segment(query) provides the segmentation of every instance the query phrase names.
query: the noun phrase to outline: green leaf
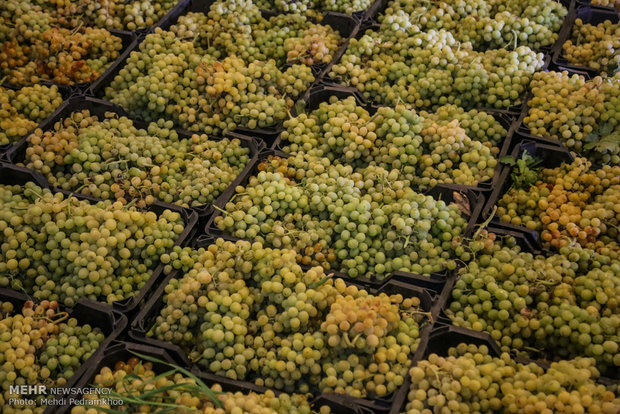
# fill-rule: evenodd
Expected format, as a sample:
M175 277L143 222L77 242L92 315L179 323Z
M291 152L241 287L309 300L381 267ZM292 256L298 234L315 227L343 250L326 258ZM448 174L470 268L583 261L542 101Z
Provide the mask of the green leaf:
M510 156L503 156L501 160L502 163L512 166L514 166L516 162L515 161L514 157Z

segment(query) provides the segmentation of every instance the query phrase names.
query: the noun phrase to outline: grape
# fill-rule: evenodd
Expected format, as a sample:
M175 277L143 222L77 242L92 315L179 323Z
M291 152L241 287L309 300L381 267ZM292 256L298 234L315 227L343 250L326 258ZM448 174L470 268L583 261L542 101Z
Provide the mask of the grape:
M63 387L80 367L97 349L105 337L99 328L94 328L87 324L79 325L75 318L70 318L66 311L61 313L58 302L45 300L37 304L27 300L21 309L17 308L10 302L0 302L0 313L2 320L0 324L0 361L2 368L0 373L2 390L0 397L0 406L4 413L32 413L41 414L47 406L41 404L40 397L32 398L37 401L35 405L23 405L9 403L10 399L20 399L29 397L10 392L10 387L16 385L39 385L44 384L50 387Z
M61 104L63 100L62 96L56 86L49 87L41 85L34 85L36 86L22 88L18 91L0 87L0 145L5 145L10 144L24 137L42 121L52 114Z
M616 370L620 364L617 333L620 326L620 309L617 298L620 293L620 256L618 251L603 248L598 251L576 245L568 245L560 248L557 253L546 257L523 252L513 239L485 239L484 234L480 240L473 241L469 246L475 253L475 260L459 271L459 277L452 292L452 300L447 310L455 325L488 332L501 345L503 352L516 351L518 355L531 358L558 360L582 357L593 358L598 369L605 374Z
M154 268L160 263L160 256L169 250L183 230L183 222L179 213L165 210L159 217L152 212L141 212L132 207L106 201L94 204L50 192L29 182L24 186L0 185L0 231L0 286L23 291L39 300L54 300L72 308L81 297L109 303L132 296L148 281Z
M595 382L600 375L592 360L587 358L579 358L553 363L546 371L534 363L526 364L515 362L507 352L497 357L491 356L486 345L476 346L462 343L450 349L445 357L433 353L410 369L411 383L404 413L409 414L441 412L471 412L500 413L535 412L543 413L564 412L586 412L615 413L620 409L617 386L606 387Z
M22 42L17 39L5 40L0 55L0 75L5 76L9 83L17 85L32 85L44 80L69 85L94 81L112 64L119 55L123 43L120 38L112 35L105 29L86 27L73 30L55 27L44 31L37 36L27 38Z
M616 10L620 11L620 1L618 0L591 0L591 4L596 5L598 5L606 7L615 7Z
M253 129L272 126L282 122L287 116L287 111L314 80L311 68L303 65L293 65L285 70L279 70L274 61L257 61L247 64L240 58L231 55L219 61L213 57L196 51L193 43L179 38L172 32L165 32L157 28L155 33L148 35L140 45L140 51L131 53L126 65L115 78L105 92L110 101L121 106L134 116L147 121L155 121L162 117L169 119L178 127L196 132L212 134L242 126ZM191 25L182 30L192 30Z
M519 46L513 50L493 49L477 53L470 43L459 42L452 33L443 29L423 32L415 25L400 26L385 19L378 32L368 31L359 39L351 39L349 47L339 62L333 66L329 76L342 79L346 84L357 87L366 98L380 104L395 106L401 102L419 109L434 110L448 103L468 109L477 107L508 108L521 103L520 98L525 92L533 73L544 66L543 54L535 52L526 46Z
M180 270L182 276L170 280L164 290L163 307L147 335L176 344L204 369L233 379L250 380L259 385L291 392L337 392L360 397L385 395L394 391L402 384L412 354L419 343L420 329L429 314L420 310L420 299L380 293L375 295L327 276L321 266L302 270L294 250L264 248L261 243L241 241L234 243L218 239L211 245L197 250L175 248L169 256L166 271Z
M197 380L184 375L178 371L164 375L159 375L154 372L152 363L142 361L134 357L125 362L119 360L113 368L105 366L95 375L93 383L94 387L110 388L121 397L139 398L150 403L141 406L140 411L144 413L155 412L160 404L173 404L176 413L189 413L198 410L204 414L330 414L329 406L321 406L317 412L311 407L306 395L281 393L276 396L272 390L261 393L249 391L224 392L221 385L217 383L209 385L210 390L216 394L215 398L219 399L219 406L203 389ZM101 403L101 395L91 394L84 397L92 402L92 407L76 406L71 409L71 414L89 414L106 413L112 408L122 411L134 412L135 406L128 404L117 406ZM151 385L155 382L159 390L153 390Z
M402 104L392 108L380 107L372 117L362 106L357 106L353 96L341 101L332 96L329 101L320 104L319 108L309 114L303 114L285 121L282 136L283 150L289 154L306 153L319 157L326 157L333 163L344 162L358 169L376 165L388 170L395 169L400 170L400 177L411 182L421 189L428 189L439 183L454 183L466 185L475 185L493 176L498 161L492 156L499 153L498 143L507 132L492 116L473 110L467 113L453 105L441 106L436 113L423 113L419 116Z
M68 191L76 191L102 199L118 200L124 203L134 201L139 208L151 204L156 200L185 207L198 206L213 203L249 163L249 148L242 146L240 139L211 140L205 135L194 135L189 138L180 139L171 122L162 119L150 124L146 130L136 128L131 120L108 112L102 120L83 110L57 122L53 129L45 132L38 130L28 138L29 146L26 150L25 165L45 175L51 184Z
M614 24L607 20L597 25L586 24L579 18L575 20L570 40L569 38L563 45L564 56L571 64L591 67L604 73L614 74L620 69L620 24Z
M309 17L314 17L320 20L323 14L330 11L351 14L355 12L365 11L374 3L370 0L303 0L255 0L254 2L260 9L288 13L299 13Z
M620 73L608 78L599 77L586 81L584 77L576 74L572 75L566 72L543 72L535 74L531 86L533 97L528 101L529 111L523 122L534 135L549 137L559 140L568 148L599 164L620 165L620 148L617 144L617 137L620 132Z
M499 49L517 45L526 46L536 49L552 46L556 42L560 28L568 11L561 3L551 0L538 1L530 0L524 2L514 0L506 2L494 0L490 1L478 0L474 1L446 0L439 2L420 3L409 0L392 0L378 21L392 28L401 28L413 24L424 31L437 30L449 30L460 43L470 42L475 50Z
M454 245L458 243L466 226L466 222L455 203L449 204L413 191L408 181L400 179L398 170L388 170L375 166L355 171L349 166L331 163L328 159L300 154L289 159L271 158L260 164L258 174L250 178L247 185L236 189L234 200L226 204L223 214L214 219L218 228L236 237L256 240L276 248L295 249L302 264L317 265L343 272L352 277L371 277L380 280L397 270L426 274L456 267L455 261L462 251Z
M620 208L617 204L620 199L620 166L604 166L597 170L584 158L576 158L572 163L540 171L533 185L522 188L514 186L498 200L497 214L501 220L524 226L540 233L543 241L547 244L557 248L577 243L584 247L597 248L601 243L608 246L620 244L620 235L618 231L620 220Z

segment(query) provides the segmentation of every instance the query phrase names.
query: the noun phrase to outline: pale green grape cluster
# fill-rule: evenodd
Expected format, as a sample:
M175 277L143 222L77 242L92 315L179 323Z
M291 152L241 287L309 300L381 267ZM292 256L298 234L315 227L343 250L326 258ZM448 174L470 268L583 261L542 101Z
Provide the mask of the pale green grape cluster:
M134 357L125 362L117 361L113 367L105 366L94 376L93 383L94 387L111 389L121 399L139 399L148 403L140 406L142 414L160 411L157 407L166 406L174 409L174 413L185 414L198 412L205 414L329 414L331 410L327 404L316 409L312 409L307 395L281 393L277 395L271 390L261 393L249 391L224 392L220 383L205 384L195 377L185 376L176 366L173 372L167 374L155 373L152 362L146 362ZM98 394L88 394L84 396L90 404L83 406L76 406L71 409L71 414L97 414L109 413L111 409L132 412L133 405L125 404L119 405L111 404L106 399L104 403ZM158 388L153 390L152 383L157 384ZM208 387L208 392L203 388L203 384Z
M445 0L434 2L419 2L408 0L392 0L379 18L379 22L393 29L402 27L403 17L407 24L417 25L422 31L437 30L449 30L459 42L470 42L476 50L482 50L513 47L520 45L538 49L551 46L557 41L560 28L568 11L561 3L553 0L502 1L496 0Z
M620 147L618 139L620 132L620 72L611 77L597 77L588 81L581 75L550 71L537 73L532 80L531 89L533 96L528 102L529 110L524 122L534 135L553 138L559 140L568 148L599 164L620 165Z
M54 128L44 132L39 129L29 136L24 165L43 174L51 184L68 191L75 191L102 199L136 203L139 208L152 204L156 200L185 207L200 206L212 203L222 194L248 164L250 159L250 148L243 146L239 139L212 140L206 135L194 135L188 138L180 138L172 126L172 121L161 120L148 126L147 130L136 128L130 119L109 112L102 120L83 109L58 122Z
M2 206L0 214L0 286L22 291L40 300L58 301L67 306L74 306L81 297L109 303L133 296L150 278L153 270L160 262L158 257L170 249L184 229L183 221L179 213L167 210L158 216L152 212L142 212L130 207L107 201L93 204L57 193L53 194L29 182L24 186L12 186L4 185L0 187L0 202Z
M365 11L373 4L373 0L282 0L255 0L254 3L261 9L286 13L300 13L310 17L321 18L323 14L329 11L350 14L357 12Z
M169 29L179 37L193 36L198 53L207 54L219 59L229 56L237 56L247 63L272 59L280 66L289 63L303 62L308 65L330 62L342 39L338 33L329 26L313 23L305 16L294 14L283 14L266 19L262 17L259 8L249 0L223 1L214 2L206 16L201 13L189 13L179 18L177 23Z
M368 31L359 39L352 39L346 53L330 72L331 76L359 89L366 98L377 103L393 106L402 103L411 105L417 109L435 109L446 104L452 104L468 109L479 107L506 108L520 104L522 96L526 91L533 74L544 66L544 54L535 52L526 46L519 46L513 50L493 49L482 52L475 51L471 44L458 41L452 33L443 29L421 32L419 27L414 25L400 27L384 20L379 31Z
M185 40L186 31L192 32L192 26L188 25L178 35L158 29L141 43L140 50L131 54L126 65L105 90L107 99L121 106L134 116L149 121L155 121L160 118L170 119L174 125L187 130L212 134L242 126L251 129L276 125L286 119L288 109L293 106L294 100L300 96L315 79L309 66L293 65L286 69L278 69L274 60L245 62L240 58L231 56L218 60L208 54L203 54L193 41Z
M382 396L395 391L403 382L411 354L417 349L421 326L428 315L419 309L420 301L417 297L405 298L400 295L373 294L327 276L321 266L304 270L296 260L296 251L266 248L259 242L239 241L235 243L217 239L212 245L196 250L178 248L161 259L169 263L167 270L180 269L182 276L171 280L166 287L161 310L148 334L180 346L200 365L211 372L231 378L250 380L260 385L292 392L328 392L343 393L358 397Z
M22 138L35 128L42 121L52 114L62 103L63 99L61 94L56 86L35 85L31 87L24 87L17 91L0 87L0 145L5 145L10 144Z
M16 414L42 414L46 408L41 400L45 395L36 396L34 405L15 403L12 399L19 401L29 397L11 392L10 388L16 385L26 385L39 386L44 384L50 387L62 387L97 349L105 337L99 328L94 328L87 324L79 325L77 319L69 317L68 312L61 312L57 302L45 300L36 305L31 301L26 302L21 309L10 302L0 301L0 362L2 366L0 377L2 392L0 396L0 407L3 413Z
M381 107L372 116L351 97L340 101L333 96L329 102L321 103L317 109L308 114L301 114L284 122L285 131L282 132L283 150L289 153L306 153L319 157L327 157L333 164L342 162L357 168L364 168L370 165L376 165L388 170L397 169L402 177L421 189L427 189L439 183L453 183L473 186L492 177L497 163L495 156L499 153L498 145L507 133L500 123L487 113L474 110L467 112L453 105L442 106L434 113L423 112L419 115L414 111L401 104L393 108Z
M574 23L572 35L563 45L563 53L566 58L571 64L589 67L600 71L605 74L614 74L620 70L620 23L613 24L611 21L607 20L597 25L586 24L580 19L576 19Z
M490 333L506 352L513 350L520 354L531 358L556 360L583 357L593 358L598 368L605 373L610 373L618 369L620 362L618 331L620 327L620 259L617 251L603 247L597 251L570 245L559 248L558 253L545 257L522 252L513 239L506 239L487 243L477 239L469 245L476 254L475 259L459 272L459 278L452 293L452 300L447 311L456 325Z
M25 12L19 17L26 17L30 20L32 16L41 15L53 20L54 24L70 29L82 25L111 29L116 29L133 31L148 28L154 25L170 11L178 2L174 0L99 0L95 1L83 0L26 0L20 1L8 0L4 9L10 11Z
M327 158L318 158L304 153L287 159L271 158L259 165L260 172L245 185L237 188L237 195L226 205L222 215L215 218L215 224L222 230L236 237L259 241L269 246L294 249L299 255L298 260L304 264L316 264L343 272L352 277L372 277L380 280L397 270L426 274L456 267L455 259L465 253L457 244L467 225L458 206L413 191L409 182L400 178L398 171L372 166L354 171L352 167L331 163Z
M620 410L620 400L617 386L606 387L597 383L600 375L592 359L578 358L554 363L546 370L533 363L527 364L515 362L507 352L497 357L490 355L486 345L475 346L463 343L449 349L447 355L430 354L410 370L411 382L404 414L420 414L466 412L503 413L534 413L549 414L563 412L580 412L614 414Z

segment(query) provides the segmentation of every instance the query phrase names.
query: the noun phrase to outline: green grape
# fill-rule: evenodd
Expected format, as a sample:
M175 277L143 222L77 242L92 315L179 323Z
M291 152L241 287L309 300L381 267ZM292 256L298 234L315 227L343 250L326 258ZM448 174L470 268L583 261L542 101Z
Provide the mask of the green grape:
M196 135L180 140L172 122L161 119L149 125L146 130L136 128L131 120L109 112L102 120L84 110L73 114L57 123L53 129L45 132L38 130L28 138L29 146L26 151L25 165L45 175L51 184L68 191L77 191L102 199L129 202L134 200L138 207L145 207L156 200L185 207L198 206L212 203L223 193L249 162L249 149L243 146L239 139L210 140L206 135Z
M605 73L614 74L620 69L620 24L614 24L607 20L597 25L586 24L580 19L576 19L573 28L571 38L566 41L563 46L563 53L566 58L571 64L590 67Z
M437 412L471 412L502 413L535 412L548 414L570 410L574 412L586 412L615 413L620 409L617 386L606 387L596 382L600 375L592 360L587 358L577 358L566 361L554 362L546 371L534 363L526 364L515 362L507 352L497 357L491 356L486 345L479 346L462 343L457 346L449 349L446 356L442 356L432 353L410 369L411 381L406 405L403 413L410 414Z
M379 32L368 31L359 39L352 39L346 53L330 72L332 77L340 78L346 83L359 89L366 98L377 103L393 106L404 103L417 109L436 110L441 106L450 104L469 109L476 107L507 108L519 104L533 74L544 65L543 54L535 52L526 46L518 46L514 50L492 49L476 53L471 44L458 41L452 33L443 29L421 32L417 25L404 25L384 19Z
M45 300L36 305L31 301L27 301L20 310L10 302L0 302L0 313L2 320L0 324L0 344L2 369L0 374L3 392L0 396L0 406L3 412L15 414L20 413L43 413L46 407L41 400L43 396L32 398L36 403L32 405L11 403L11 399L21 400L31 398L10 391L10 387L17 384L38 386L44 384L50 387L63 387L84 362L95 352L105 337L99 328L94 328L87 324L79 325L75 318L70 318L66 312L61 312L57 302Z
M487 332L499 343L505 352L514 351L519 355L537 359L561 360L582 357L593 358L597 367L604 375L617 369L619 365L617 331L620 326L620 315L617 300L620 284L620 257L617 250L603 249L594 250L574 245L564 246L558 249L558 253L545 257L522 252L513 239L495 240L483 238L472 242L470 247L476 254L476 258L465 268L461 269L447 311L456 325Z
M150 278L153 270L160 262L160 256L170 249L184 229L180 213L165 210L158 216L152 212L141 212L132 207L106 201L94 204L71 197L65 197L60 193L54 194L29 182L24 186L0 186L0 201L3 207L0 216L1 240L0 259L0 286L23 291L39 300L54 300L72 308L81 297L109 303L133 296Z
M256 240L276 248L294 249L298 253L300 262L309 265L318 265L346 273L351 277L372 277L382 279L392 272L398 270L427 274L456 266L457 255L453 244L459 240L466 226L466 222L456 204L449 204L413 191L410 182L399 178L398 169L389 171L381 167L371 166L354 171L352 167L339 164L333 164L326 158L318 158L304 153L287 159L271 158L260 164L258 174L250 178L247 186L237 187L237 196L225 206L225 212L215 219L215 224L222 230L236 237Z
M322 406L317 410L311 407L307 395L279 393L277 397L273 391L266 391L262 393L251 391L224 392L220 383L204 384L181 373L178 367L166 375L158 375L154 370L152 362L146 362L134 357L125 362L119 360L112 368L105 366L94 376L93 385L99 388L110 388L121 397L134 399L138 398L146 402L139 411L145 413L156 412L158 404L172 404L175 412L182 414L199 411L206 414L327 414L331 412L329 406ZM89 394L84 396L91 406L74 406L71 410L71 414L89 414L106 413L112 408L123 412L135 412L136 405L132 404L119 405L106 403L96 394ZM147 385L155 382L159 387L156 391ZM205 391L203 386L207 386L210 392Z
M211 245L197 250L175 248L169 256L167 270L179 269L181 276L171 280L164 290L163 306L147 335L179 345L197 364L213 373L235 379L253 381L259 385L291 392L311 393L334 392L360 397L381 396L393 392L403 383L411 354L417 349L421 328L429 314L420 310L420 301L417 297L405 298L400 295L373 294L326 275L320 266L302 270L294 250L265 248L261 243L241 241L234 243L218 239Z
M608 78L598 77L588 81L581 75L570 75L566 72L542 72L535 75L531 83L533 97L528 101L529 111L523 122L534 135L549 137L559 140L568 148L598 164L607 164L616 165L620 163L620 147L614 142L620 130L620 73Z
M392 108L380 107L372 117L365 109L356 105L353 96L341 101L332 96L329 102L320 103L319 108L309 114L301 114L284 122L285 131L281 135L284 151L292 154L305 153L327 158L333 163L344 162L358 169L376 165L388 170L395 169L400 171L400 176L422 189L430 188L439 183L454 183L466 185L475 185L493 176L498 161L493 157L499 153L498 143L508 133L491 115L473 110L467 113L453 105L442 106L434 113L423 112L420 116L402 104Z

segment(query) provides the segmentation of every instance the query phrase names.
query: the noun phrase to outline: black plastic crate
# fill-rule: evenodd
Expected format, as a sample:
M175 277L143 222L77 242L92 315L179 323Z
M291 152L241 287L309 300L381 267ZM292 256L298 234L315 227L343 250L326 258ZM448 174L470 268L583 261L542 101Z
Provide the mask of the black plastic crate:
M63 99L63 103L71 97L79 93L76 88L68 86L62 85L57 85L47 82L41 82L42 85L47 86L56 86ZM0 85L3 88L12 90L17 91L25 86L17 86L4 83ZM0 157L14 145L14 143L8 143L10 144L0 145ZM48 118L52 118L55 114L62 106L61 104ZM28 134L32 132L30 130ZM44 120L42 123L46 122Z
M170 349L124 341L114 341L108 345L104 351L92 362L78 384L76 384L77 388L89 387L96 374L105 366L112 367L119 361L124 361L136 357L135 353L149 356L184 369L189 367L181 361L175 351ZM227 378L206 373L193 372L199 379L209 386L219 383L224 391L235 392L248 392L263 393L269 390L249 382L232 380ZM310 405L317 410L324 405L329 405L333 414L373 414L367 407L353 405L349 402L338 398L339 396L329 397L319 397L309 401ZM170 367L162 364L154 363L153 368L155 372L160 373L168 371ZM57 409L56 414L68 414L72 408L69 404ZM273 391L278 396L281 392ZM74 394L73 398L79 397Z
M88 324L93 328L99 328L106 337L100 344L98 349L87 359L62 388L69 389L76 386L87 370L90 365L99 358L105 348L123 332L127 326L127 318L119 312L112 310L109 306L100 304L96 302L82 299L78 302L74 308L69 311L69 318L76 318L80 325ZM15 312L20 312L25 302L30 301L38 302L25 294L8 289L0 288L0 301L13 303ZM50 414L55 412L55 407L48 406L43 413Z
M598 25L606 21L616 24L620 21L620 16L615 9L600 7L595 7L579 6L579 7L571 9L568 16L560 38L553 51L552 62L555 67L568 69L572 71L579 71L587 74L591 77L598 76L601 72L600 70L571 63L564 57L563 47L564 43L571 39L576 19L581 19L584 24Z
M558 167L564 163L569 163L573 161L573 156L568 150L560 146L556 145L553 141L549 142L534 136L524 135L520 144L512 150L511 155L515 160L520 159L524 152L542 160L542 168L553 168ZM488 218L494 207L502 196L509 190L512 185L512 181L511 174L513 167L508 165L503 165L499 181L492 191L482 211L482 217Z
M63 104L54 115L41 124L39 128L45 131L54 128L55 123L69 116L74 112L87 109L93 115L103 119L105 112L112 112L117 114L122 117L126 117L132 119L123 109L118 106L102 100L90 97L74 97ZM223 137L209 137L213 140L220 140L224 138L239 139L245 147L249 148L250 152L250 162L234 181L230 184L230 188L234 188L245 174L251 168L252 162L263 148L264 144L258 140L238 134L232 133L228 133ZM28 146L28 136L14 145L7 153L7 159L12 163L22 163L25 159L25 153ZM180 207L176 205L167 203L159 202L160 205L172 209L183 209L197 212L200 217L205 217L212 213L212 204L208 204L189 208ZM176 129L180 138L186 138L190 137L196 133ZM134 126L142 129L146 129L149 123L133 120ZM218 200L223 199L226 192L223 192L216 200L213 204L217 204Z
M447 203L454 202L458 194L469 202L470 216L466 227L463 233L463 237L471 237L480 221L482 210L485 204L485 198L480 192L466 187L454 184L439 184L424 193L434 198L443 200ZM351 278L340 272L332 270L332 274L343 279L372 288L378 288L390 280L409 281L417 284L422 283L425 287L440 293L450 273L449 269L445 269L440 272L426 276L408 272L396 271L379 281L373 278L363 277ZM235 187L231 186L207 221L204 231L208 236L220 237L230 241L236 241L240 239L224 232L215 225L215 218L221 216L226 205L236 194ZM260 154L250 170L242 178L237 185L246 185L251 177L257 173L259 164L272 156L288 158L292 155L276 150L266 150Z
M177 355L177 360L186 363L197 373L203 374L205 372L195 364L191 363L185 353L179 346L157 339L147 337L147 333L153 325L163 306L163 299L166 294L165 289L170 280L181 277L183 273L176 271L166 277L154 292L150 293L150 299L132 321L129 333L129 338L134 341L155 347L169 350ZM438 295L425 287L413 283L396 280L390 280L377 288L370 288L351 279L346 279L345 282L349 285L353 285L366 290L372 294L385 293L389 295L400 294L406 297L416 297L420 299L420 307L430 313L429 323L421 325L420 330L420 346L421 346L432 324L439 316L440 309L436 300ZM335 398L345 402L345 406L349 404L353 406L357 405L369 408L375 413L387 413L392 405L397 394L398 390L390 394L373 400L332 393L323 393L316 396L320 398L325 398L329 400ZM207 247L215 241L215 237L206 237L199 240L195 247ZM331 277L338 278L337 274ZM213 376L218 379L222 376Z
M59 192L64 194L65 198L72 197L94 203L101 201L95 198L52 188L43 176L29 169L0 162L0 184L17 185L23 185L27 182L34 182L40 187L49 189L55 193ZM185 246L191 241L198 230L198 214L176 206L156 202L145 209L159 215L165 210L171 210L179 213L183 219L185 227L184 230L175 242L175 246ZM147 294L152 288L163 276L164 264L160 264L152 270L151 276L144 286L133 295L113 303L112 308L117 311L127 314L132 313L145 298ZM110 306L102 303L101 306Z

